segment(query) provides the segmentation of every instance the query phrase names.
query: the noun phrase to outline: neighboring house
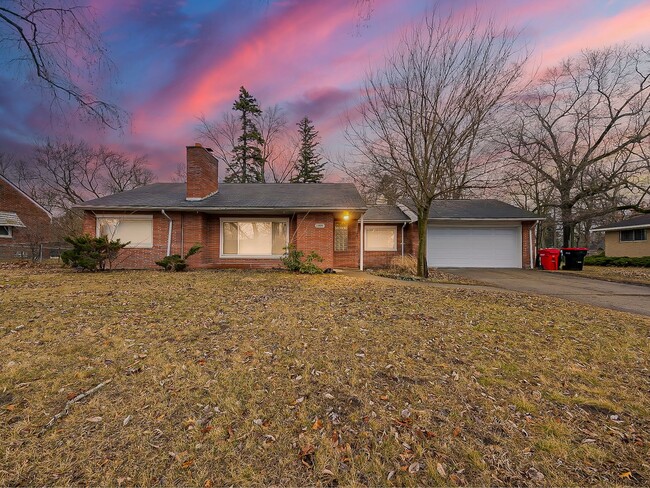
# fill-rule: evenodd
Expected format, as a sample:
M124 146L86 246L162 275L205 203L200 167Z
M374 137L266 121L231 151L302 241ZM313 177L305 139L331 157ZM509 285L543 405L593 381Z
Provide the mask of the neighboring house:
M51 214L20 189L4 177L0 176L0 258L7 259L22 257L35 258L39 256L41 244L49 242L51 235Z
M599 227L591 230L594 232L605 232L605 252L606 256L617 257L639 257L650 256L650 241L648 237L650 233L650 214L645 214L621 221Z
M190 258L190 266L211 268L249 267L253 268L278 267L280 258L290 243L306 253L314 250L323 257L322 268L361 268L385 266L395 257L416 252L418 243L416 215L406 206L379 205L368 208L353 184L343 183L301 184L232 184L219 182L217 161L210 150L198 144L187 147L187 183L160 183L86 202L79 206L85 211L84 231L93 235L104 235L131 242L115 263L120 268L155 268L154 261L168 254L183 254L197 242L204 246L202 252ZM428 254L431 266L531 267L533 253L535 215L495 200L460 200L434 203L430 218Z

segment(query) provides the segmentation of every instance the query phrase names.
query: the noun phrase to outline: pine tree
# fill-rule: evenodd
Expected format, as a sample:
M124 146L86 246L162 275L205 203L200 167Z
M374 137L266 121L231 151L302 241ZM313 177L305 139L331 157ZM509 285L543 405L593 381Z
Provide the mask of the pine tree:
M312 122L308 117L305 117L297 124L300 137L300 147L297 161L294 166L295 174L290 181L293 183L320 183L324 176L324 172L325 162L323 162L318 150L319 143L318 138L318 132L316 131Z
M233 147L232 151L234 156L232 162L228 164L227 169L228 173L224 182L235 183L265 183L264 171L266 163L261 150L264 140L255 122L255 117L259 116L262 112L256 99L242 86L238 98L233 105L233 110L240 111L241 133L237 140L238 144Z

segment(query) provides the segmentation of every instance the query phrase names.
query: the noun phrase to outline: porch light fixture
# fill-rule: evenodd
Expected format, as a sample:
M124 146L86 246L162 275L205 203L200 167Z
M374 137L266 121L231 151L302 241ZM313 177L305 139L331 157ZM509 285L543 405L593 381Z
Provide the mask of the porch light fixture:
M350 213L346 211L343 215L343 219L344 221L348 221L350 217L349 214Z

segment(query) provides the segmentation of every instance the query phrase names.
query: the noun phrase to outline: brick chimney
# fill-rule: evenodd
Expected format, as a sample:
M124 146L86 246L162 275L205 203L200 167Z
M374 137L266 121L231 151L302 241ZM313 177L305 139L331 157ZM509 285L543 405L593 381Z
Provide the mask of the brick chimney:
M212 150L208 148L204 148L201 144L197 143L193 146L187 146L187 173L186 200L191 201L200 200L218 191L218 161L212 154Z

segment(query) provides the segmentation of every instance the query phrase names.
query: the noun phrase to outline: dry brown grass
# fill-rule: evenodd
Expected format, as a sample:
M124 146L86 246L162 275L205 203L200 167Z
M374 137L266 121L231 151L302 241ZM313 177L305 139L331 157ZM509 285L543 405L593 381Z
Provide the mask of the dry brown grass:
M483 283L463 277L435 268L430 268L428 278L424 279L417 277L417 258L411 255L393 257L387 267L368 270L371 273L380 276L407 281L421 281L446 284L485 285Z
M618 267L592 266L585 266L582 272L575 272L577 275L609 281L635 284L650 285L650 268Z
M400 282L372 282L340 275L300 276L283 273L223 272L164 273L160 272L121 272L93 274L15 269L0 271L0 354L0 485L337 485L524 485L649 484L649 459L650 319L545 298L498 292L416 287ZM41 437L37 434L71 397L110 378L113 382L77 405Z

